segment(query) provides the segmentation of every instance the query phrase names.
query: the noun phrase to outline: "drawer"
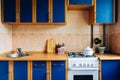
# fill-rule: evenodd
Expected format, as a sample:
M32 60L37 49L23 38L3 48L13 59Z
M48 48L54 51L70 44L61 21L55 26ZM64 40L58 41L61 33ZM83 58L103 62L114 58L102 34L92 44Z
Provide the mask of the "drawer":
M52 61L52 68L55 69L65 69L65 61Z
M46 69L46 62L44 61L33 61L33 64L32 65L33 69Z

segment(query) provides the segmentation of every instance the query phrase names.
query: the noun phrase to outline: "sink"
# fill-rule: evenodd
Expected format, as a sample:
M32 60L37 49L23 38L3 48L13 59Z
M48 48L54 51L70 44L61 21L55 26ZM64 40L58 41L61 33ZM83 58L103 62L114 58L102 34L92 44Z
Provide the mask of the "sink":
M24 53L21 55L17 53L12 53L14 54L7 54L6 57L13 58L17 58L21 57L30 56L30 54L26 53Z

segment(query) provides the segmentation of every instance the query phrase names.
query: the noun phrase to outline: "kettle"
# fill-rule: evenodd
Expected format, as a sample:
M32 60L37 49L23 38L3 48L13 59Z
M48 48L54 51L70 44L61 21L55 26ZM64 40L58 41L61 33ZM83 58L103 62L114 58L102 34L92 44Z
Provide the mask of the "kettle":
M83 53L84 53L85 56L89 56L93 55L93 49L88 46L88 47L85 48Z

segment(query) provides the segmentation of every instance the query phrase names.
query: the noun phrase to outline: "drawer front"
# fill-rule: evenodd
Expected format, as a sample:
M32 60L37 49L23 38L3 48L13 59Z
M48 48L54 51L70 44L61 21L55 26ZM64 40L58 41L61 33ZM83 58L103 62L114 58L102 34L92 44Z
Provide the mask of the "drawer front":
M32 63L33 69L46 69L46 62L44 61L33 61L33 65Z
M53 61L52 64L52 68L55 69L65 69L65 61Z
M72 5L92 5L92 0L69 0L69 4Z

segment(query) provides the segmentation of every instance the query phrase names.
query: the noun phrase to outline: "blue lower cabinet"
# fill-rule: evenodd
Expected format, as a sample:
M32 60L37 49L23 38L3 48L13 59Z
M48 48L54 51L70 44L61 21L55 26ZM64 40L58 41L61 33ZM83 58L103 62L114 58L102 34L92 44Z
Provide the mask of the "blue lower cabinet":
M66 75L65 68L65 61L52 61L52 80L66 80L66 79L65 75L66 77L65 73Z
M103 60L102 63L102 80L120 80L120 60Z
M42 61L33 61L32 68L33 66L32 72L32 76L33 74L32 80L46 80L46 62Z
M8 65L8 61L0 61L0 80L9 80L8 74L9 76L8 68L9 70Z
M28 65L27 61L14 61L14 80L28 80L28 66L27 63Z

